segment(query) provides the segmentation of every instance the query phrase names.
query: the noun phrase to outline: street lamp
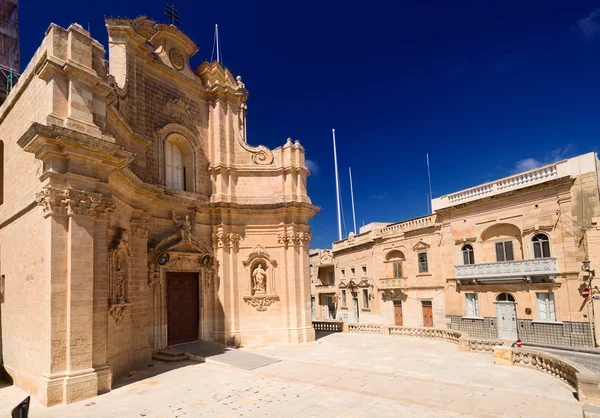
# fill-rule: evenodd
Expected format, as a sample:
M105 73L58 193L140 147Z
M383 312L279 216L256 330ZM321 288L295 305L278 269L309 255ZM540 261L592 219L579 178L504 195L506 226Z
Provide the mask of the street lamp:
M586 278L590 277L591 280L595 275L595 269L590 269L590 261L587 256L586 256L582 263L582 269L584 272L584 278Z

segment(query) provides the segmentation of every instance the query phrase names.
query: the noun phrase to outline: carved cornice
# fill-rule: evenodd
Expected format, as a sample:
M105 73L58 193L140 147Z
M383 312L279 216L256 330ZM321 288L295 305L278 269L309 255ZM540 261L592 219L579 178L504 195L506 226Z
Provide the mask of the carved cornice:
M526 228L522 230L522 236L526 236L534 233L543 232L550 232L555 229L554 228L554 224L549 224L551 225L536 225Z
M286 247L290 245L297 246L303 246L308 247L312 238L312 234L305 232L287 232L285 231L278 234L278 242Z
M228 233L220 231L212 235L215 248L232 248L235 250L239 250L239 244L241 240L241 236L236 233Z
M254 295L252 296L244 296L243 298L246 303L251 306L256 308L257 311L261 312L266 311L268 306L279 300L279 296L275 295Z
M59 189L45 186L41 192L36 193L36 201L43 209L45 217L52 215L79 215L92 217L102 219L107 219L115 208L115 202L110 198L104 197L102 194L76 190L71 188Z

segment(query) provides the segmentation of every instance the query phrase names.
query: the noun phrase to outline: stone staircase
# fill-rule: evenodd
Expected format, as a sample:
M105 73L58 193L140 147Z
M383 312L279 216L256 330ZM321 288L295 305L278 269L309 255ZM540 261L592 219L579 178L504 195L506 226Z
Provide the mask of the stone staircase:
M155 360L166 362L175 362L179 361L188 360L189 358L183 351L177 350L170 348L165 348L153 354L152 357Z

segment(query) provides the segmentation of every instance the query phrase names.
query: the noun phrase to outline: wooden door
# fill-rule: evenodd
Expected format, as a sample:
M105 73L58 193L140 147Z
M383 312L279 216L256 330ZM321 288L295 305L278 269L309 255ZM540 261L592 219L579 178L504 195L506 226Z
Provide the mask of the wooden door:
M394 309L395 325L398 326L402 326L403 324L403 319L402 302L394 302Z
M174 272L167 274L167 329L168 345L176 344L198 340L199 336L199 294L198 273L184 273Z
M430 301L422 301L423 319L423 326L426 327L433 327L433 319L432 306L432 302Z
M515 304L512 302L497 302L497 311L498 333L498 337L502 339L516 340L518 338L517 333L516 315Z

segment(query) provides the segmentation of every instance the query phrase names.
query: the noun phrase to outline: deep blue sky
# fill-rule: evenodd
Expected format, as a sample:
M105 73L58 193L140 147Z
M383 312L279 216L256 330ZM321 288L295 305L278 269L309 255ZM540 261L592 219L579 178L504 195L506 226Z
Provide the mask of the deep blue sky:
M426 214L428 185L425 155L429 150L434 197L507 175L517 170L599 149L600 124L600 1L555 0L535 1L391 1L314 0L261 2L232 0L215 2L186 0L175 2L182 19L181 27L201 48L191 66L211 57L214 23L219 24L225 65L236 75L241 75L250 93L248 124L249 143L275 147L284 144L287 137L301 140L314 173L309 179L309 196L323 209L311 222L314 239L311 248L328 248L337 237L331 127L336 129L341 182L347 230L352 229L347 166L352 166L358 226L373 221L398 221ZM103 16L147 16L163 22L164 1L64 1L58 2L21 0L20 17L22 68L26 65L51 21L65 27L74 21L91 28L92 36L107 45Z

